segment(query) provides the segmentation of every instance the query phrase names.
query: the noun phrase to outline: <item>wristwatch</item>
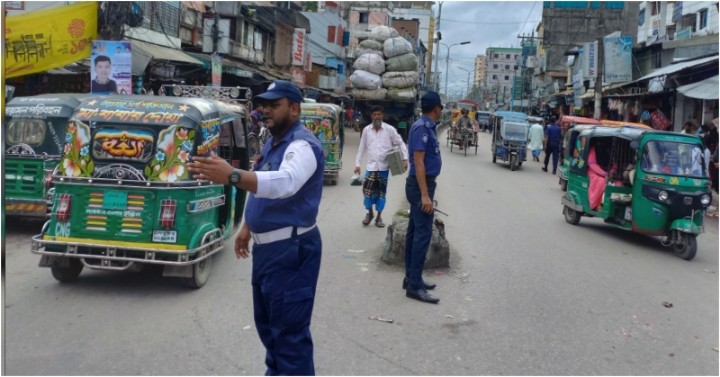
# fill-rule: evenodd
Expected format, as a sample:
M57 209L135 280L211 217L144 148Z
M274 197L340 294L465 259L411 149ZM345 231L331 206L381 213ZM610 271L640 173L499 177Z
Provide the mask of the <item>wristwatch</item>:
M238 184L236 183L239 183L241 179L241 170L239 169L233 169L233 170L229 176L229 183L234 186Z

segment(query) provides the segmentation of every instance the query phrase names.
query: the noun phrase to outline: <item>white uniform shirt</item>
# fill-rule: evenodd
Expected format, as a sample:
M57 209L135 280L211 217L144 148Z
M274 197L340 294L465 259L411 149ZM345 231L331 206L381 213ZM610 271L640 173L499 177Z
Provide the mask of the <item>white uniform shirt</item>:
M284 153L282 163L277 171L255 171L257 178L257 191L254 195L258 198L275 199L280 199L289 197L297 193L300 189L310 178L317 168L317 162L311 146L306 140L294 140L289 144Z
M392 150L396 146L400 147L403 160L408 160L408 151L406 146L401 137L395 129L395 128L388 124L383 122L379 130L376 131L371 124L364 128L362 134L356 158L356 168L361 166L362 157L367 151L367 162L366 171L387 171L389 167L386 158L386 154Z

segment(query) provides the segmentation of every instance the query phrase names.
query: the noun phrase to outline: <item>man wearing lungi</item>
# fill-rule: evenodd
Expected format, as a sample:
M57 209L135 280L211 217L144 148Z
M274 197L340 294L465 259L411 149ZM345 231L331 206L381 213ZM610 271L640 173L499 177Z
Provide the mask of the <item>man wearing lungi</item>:
M388 163L385 156L395 147L399 146L402 156L404 168L408 168L408 152L405 144L395 128L389 124L383 122L384 113L382 107L376 105L371 108L371 114L372 122L363 129L356 159L354 174L361 174L360 166L363 155L367 154L366 172L363 183L364 205L368 212L361 224L368 225L375 218L375 226L384 227L381 215L386 203L386 197L388 173ZM378 216L374 217L373 204Z

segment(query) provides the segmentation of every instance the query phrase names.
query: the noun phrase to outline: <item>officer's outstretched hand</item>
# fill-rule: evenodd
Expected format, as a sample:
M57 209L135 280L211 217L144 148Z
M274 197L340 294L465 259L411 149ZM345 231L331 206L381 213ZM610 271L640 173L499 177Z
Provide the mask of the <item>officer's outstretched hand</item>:
M215 183L224 184L229 184L229 177L233 170L233 167L228 162L218 156L212 151L210 157L205 157L195 156L192 158L193 162L188 163L188 169L190 173L193 173L193 178L198 179L204 179Z
M241 258L246 259L249 255L249 242L251 235L250 231L246 224L243 224L240 231L237 236L235 242L235 252L237 259Z

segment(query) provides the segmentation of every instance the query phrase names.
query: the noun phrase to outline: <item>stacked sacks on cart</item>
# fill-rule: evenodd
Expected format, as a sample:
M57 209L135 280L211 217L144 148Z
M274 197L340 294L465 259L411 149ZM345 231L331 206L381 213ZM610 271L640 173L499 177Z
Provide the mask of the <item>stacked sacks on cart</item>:
M417 69L418 67L418 59L414 52L412 44L402 37L395 37L384 40L383 47L383 51L386 58L386 71L383 75L383 85L388 88L387 99L410 101L414 99L416 95L416 87L418 79Z
M361 42L357 48L358 57L353 66L355 71L350 78L353 89L352 93L356 98L369 99L387 99L408 101L415 98L418 79L418 59L411 43L400 36L394 28L379 25L370 32L370 39Z

